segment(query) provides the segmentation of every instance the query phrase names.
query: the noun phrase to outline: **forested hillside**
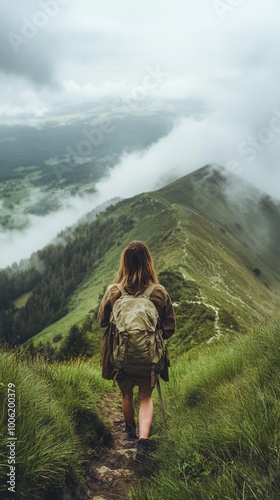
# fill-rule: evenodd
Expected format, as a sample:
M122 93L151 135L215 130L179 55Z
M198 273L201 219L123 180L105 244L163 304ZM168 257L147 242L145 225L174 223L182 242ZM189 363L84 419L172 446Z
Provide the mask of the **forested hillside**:
M237 181L235 176L230 177L221 169L206 167L156 192L143 194L120 202L97 216L95 220L83 223L74 229L61 234L57 244L51 245L36 253L24 271L16 265L0 272L0 294L2 306L0 320L0 337L10 343L23 343L32 338L36 344L49 342L54 349L61 344L53 345L68 334L73 326L92 332L97 328L94 318L99 296L107 285L114 279L121 251L130 240L137 239L145 241L151 249L160 281L166 286L175 304L178 321L177 333L170 342L174 351L181 352L213 337L246 331L276 311L279 298L279 277L278 254L274 251L278 243L278 234L271 234L258 245L256 228L252 223L255 216L270 229L275 225L280 217L279 207L271 200L266 199L247 184L243 185L244 198L243 205L232 203L227 193L229 185L233 186Z
M10 270L0 272L0 288L2 309L0 326L1 338L10 343L23 343L41 330L47 325L53 323L68 312L67 303L69 298L88 273L92 273L103 255L113 243L133 226L133 221L124 215L115 218L111 217L101 217L92 223L80 225L70 236L66 236L63 243L48 246L37 253L34 259L34 267L30 265L26 271L22 271L15 266ZM14 300L21 295L30 292L30 293L23 307L17 308L14 304ZM40 271L36 268L39 261Z

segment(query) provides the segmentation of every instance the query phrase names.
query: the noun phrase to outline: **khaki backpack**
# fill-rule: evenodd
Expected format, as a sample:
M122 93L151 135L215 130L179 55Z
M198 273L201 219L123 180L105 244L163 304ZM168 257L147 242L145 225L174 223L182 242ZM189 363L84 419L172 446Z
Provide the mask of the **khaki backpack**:
M143 378L151 376L151 387L155 385L156 379L164 367L165 352L166 348L162 337L162 333L160 327L160 321L156 307L149 298L156 285L151 285L142 293L138 293L135 295L128 294L122 286L117 284L122 296L114 303L110 318L110 322L112 326L113 340L113 347L111 355L111 361L115 369L115 378L121 370L132 378Z

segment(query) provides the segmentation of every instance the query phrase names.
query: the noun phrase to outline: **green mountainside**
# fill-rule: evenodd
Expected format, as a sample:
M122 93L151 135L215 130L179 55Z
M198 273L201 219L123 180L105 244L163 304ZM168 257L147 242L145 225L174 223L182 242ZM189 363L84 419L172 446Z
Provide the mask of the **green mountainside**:
M279 261L280 257L280 232L276 230L279 226L280 204L238 176L230 173L221 167L217 166L206 166L166 187L161 190L165 199L172 203L178 203L194 210L219 225L222 232L226 231L236 238L242 245L248 248L253 254L270 267L274 267L274 272L280 277Z
M155 192L145 193L118 203L95 217L91 214L77 227L69 229L59 236L58 242L36 253L24 270L16 266L0 272L0 296L2 307L0 319L0 337L10 343L21 343L23 347L10 348L1 342L0 357L0 402L3 409L0 423L0 496L6 499L8 466L6 441L9 394L16 394L16 422L17 492L25 497L37 499L88 498L91 488L101 488L95 465L101 463L107 472L102 494L116 496L118 481L109 482L107 473L112 469L123 482L120 456L108 459L107 450L114 450L114 425L119 423L119 394L109 381L101 379L98 355L101 330L97 325L95 311L106 285L114 280L122 248L133 239L144 240L151 249L160 281L167 287L176 309L177 331L168 342L171 355L170 383L161 383L168 425L163 424L159 401L155 393L151 452L145 465L135 469L135 477L130 482L129 498L140 500L163 498L194 500L214 499L275 500L279 498L280 478L279 465L280 445L279 294L279 205L241 179L218 167L207 166Z
M279 235L274 229L279 226L280 207L268 197L240 178L217 166L206 166L157 191L138 195L110 207L95 220L81 225L71 235L65 236L65 242L59 246L51 245L37 254L49 271L49 284L55 277L56 285L51 287L52 293L66 282L67 265L72 266L70 256L78 264L86 256L87 260L82 269L75 271L57 311L53 310L52 320L32 338L34 344L49 342L56 349L73 324L82 325L97 307L100 295L106 286L113 281L118 265L121 251L128 242L134 239L143 240L150 248L160 280L167 288L175 304L178 323L177 332L170 341L170 347L179 353L205 341L235 332L245 333L253 326L275 316L278 307L280 288ZM41 315L40 306L33 287L29 292L26 303L15 312L17 316L27 307L32 312L32 300L36 302L37 314ZM94 323L89 329L100 336L100 331ZM26 332L22 341L30 339Z

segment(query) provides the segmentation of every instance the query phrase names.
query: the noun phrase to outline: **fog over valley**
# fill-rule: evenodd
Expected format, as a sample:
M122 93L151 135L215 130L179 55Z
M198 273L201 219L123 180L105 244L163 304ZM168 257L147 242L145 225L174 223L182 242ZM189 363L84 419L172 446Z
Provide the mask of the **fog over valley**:
M110 199L130 197L139 193L157 189L208 164L217 164L236 174L276 200L280 199L280 115L278 50L280 39L278 22L280 7L276 0L237 2L235 6L219 7L219 3L200 0L190 6L181 0L157 2L142 1L140 8L124 0L117 3L110 0L104 4L87 0L76 2L55 0L51 2L27 0L23 3L0 0L1 20L0 86L2 98L0 108L0 268L5 267L28 257L54 239L61 230L75 223L85 214ZM229 187L228 197L243 202L236 183Z

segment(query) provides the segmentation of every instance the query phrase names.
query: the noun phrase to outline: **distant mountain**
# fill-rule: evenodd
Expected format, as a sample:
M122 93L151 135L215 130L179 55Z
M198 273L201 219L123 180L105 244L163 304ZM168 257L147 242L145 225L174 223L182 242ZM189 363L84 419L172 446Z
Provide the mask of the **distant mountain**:
M171 349L179 353L209 339L229 336L236 332L244 333L267 318L274 317L278 312L280 288L279 243L280 236L276 229L280 224L280 206L265 194L259 191L236 175L231 174L221 167L208 165L155 192L144 193L111 206L94 221L82 224L77 230L67 237L63 245L51 246L36 254L44 267L44 273L34 277L31 290L25 289L27 303L19 296L15 302L17 308L13 313L19 325L21 315L26 318L27 307L31 315L34 307L42 320L40 301L35 293L34 280L45 295L42 300L47 316L48 310L45 302L52 293L60 294L51 305L53 315L45 329L39 328L33 343L52 341L57 335L64 336L73 324L81 324L98 303L99 297L107 284L113 281L118 265L121 251L128 242L134 239L142 240L148 245L153 255L160 281L166 286L176 307L178 327L177 332L172 338ZM64 287L69 273L69 286ZM25 330L25 340L31 338Z
M278 201L271 199L268 195L256 188L240 177L217 165L213 166L208 165L180 179L159 191L163 194L164 198L172 203L179 203L203 215L222 227L220 229L228 232L269 266L275 265L275 272L280 278L280 233L279 229L280 205Z

